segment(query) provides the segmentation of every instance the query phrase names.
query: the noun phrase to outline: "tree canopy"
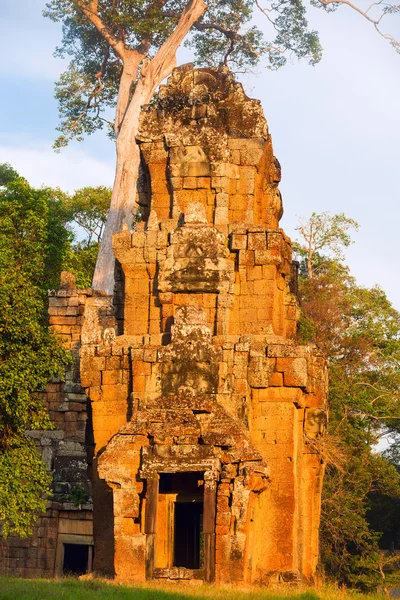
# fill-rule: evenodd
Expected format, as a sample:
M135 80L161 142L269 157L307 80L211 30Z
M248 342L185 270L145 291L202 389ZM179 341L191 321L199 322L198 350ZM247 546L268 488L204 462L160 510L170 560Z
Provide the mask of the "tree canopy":
M337 261L344 260L343 249L349 246L352 242L351 237L347 230L352 229L358 230L358 223L354 220L345 216L343 213L331 215L327 212L318 214L314 212L308 220L300 219L300 222L296 230L300 232L302 243L295 243L294 250L306 259L307 274L310 279L313 278L314 271L322 267L327 256L333 256ZM324 258L321 254L322 250L324 254Z
M34 189L9 164L0 164L0 181L3 186L0 190L0 516L3 537L13 532L28 536L37 515L45 509L51 479L32 440L25 433L30 430L52 428L51 422L39 393L52 377L62 375L71 358L48 327L46 298L48 289L58 288L61 270L71 270L77 277L78 287L89 286L92 278L103 226L106 218L110 196L109 188L83 188L71 196L58 189ZM78 241L70 229L76 223L80 228Z
M23 178L17 177L0 192L0 518L3 536L13 531L25 536L30 532L35 516L45 508L45 495L49 490L50 479L35 445L25 434L26 430L51 428L51 424L42 400L37 392L45 387L49 380L63 372L64 364L69 362L68 354L48 328L45 316L45 293L50 285L56 282L55 271L61 266L64 246L69 242L69 234L57 218L56 199L48 190L33 190Z
M44 14L54 20L63 22L63 36L62 45L56 49L56 55L70 58L70 64L56 86L56 97L59 101L61 121L60 127L61 135L56 142L56 147L64 145L73 137L89 134L107 124L103 113L116 104L122 72L131 53L137 53L142 61L147 57L151 60L174 33L183 14L194 9L196 3L183 0L173 1L149 2L141 0L133 2L106 0L101 3L76 0L53 1L47 3ZM287 62L285 53L289 52L314 64L321 59L321 49L317 32L309 29L303 3L284 0L272 6L273 37L269 41L253 18L258 3L253 0L212 0L201 6L201 14L193 22L191 35L187 36L185 45L192 49L197 63L210 66L228 65L235 70L253 67L265 58L271 68L278 68ZM118 133L123 115L117 114L114 129Z
M90 287L93 278L94 270L111 199L111 189L103 186L87 187L77 190L73 195L64 194L64 204L68 228L78 228L74 239L66 251L63 262L63 270L70 271L75 275L77 286L81 288Z
M100 3L96 0L52 0L46 4L45 16L63 23L63 44L56 49L56 55L71 60L56 86L56 97L59 101L61 121L60 128L61 135L56 142L56 148L64 145L73 137L80 137L108 124L113 125L117 135L124 114L116 114L116 120L104 118L104 112L116 105L122 72L130 53L137 53L141 63L146 58L151 60L174 33L183 14L194 9L195 1L180 0L146 1L105 0ZM271 3L254 0L208 0L186 34L185 45L192 50L197 64L209 66L228 65L231 69L239 71L253 67L264 61L269 68L276 69L286 64L288 55L307 60L311 64L318 63L322 56L322 49L317 31L308 28L306 5L300 0L280 0ZM344 3L371 21L378 31L383 18L396 13L396 7L386 3L379 16L372 17L369 10L364 11L345 0L315 0L312 5L331 11ZM399 52L400 46L393 36L383 34ZM266 18L259 26L261 14Z
M387 503L400 502L400 479L398 471L385 455L378 454L374 447L384 433L397 431L400 427L400 316L379 287L365 288L358 285L343 262L323 254L331 248L329 235L325 244L320 245L318 254L312 255L313 277L309 276L307 265L302 270L299 289L303 315L300 325L301 338L315 341L324 352L329 362L329 426L325 444L321 451L327 463L323 494L321 530L321 562L326 574L337 581L370 591L383 582L383 563L385 559L379 551L379 542L385 524L378 518L370 520L370 509L376 498ZM308 232L312 224L325 222L325 216L313 214L309 222L304 222L300 232ZM346 228L348 221L342 214L331 218L334 223L342 222ZM299 247L304 245L304 235Z
M19 174L18 173L10 164L6 163L1 163L0 166L0 186L5 186L19 178Z

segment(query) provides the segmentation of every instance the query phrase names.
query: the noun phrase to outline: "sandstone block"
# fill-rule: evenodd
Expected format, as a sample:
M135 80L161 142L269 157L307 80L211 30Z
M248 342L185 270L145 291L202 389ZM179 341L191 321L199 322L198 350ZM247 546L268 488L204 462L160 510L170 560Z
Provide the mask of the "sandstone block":
M266 250L266 237L265 233L249 233L248 236L248 246L249 250L253 250L258 251Z
M196 185L197 189L204 189L209 190L211 187L211 181L209 177L197 177L196 180Z
M254 264L254 251L246 250L240 250L239 255L239 265L246 266L253 266Z
M269 386L274 387L282 387L283 385L283 373L282 373L275 372L270 374L269 381Z
M224 208L228 208L229 204L229 195L225 193L217 193L215 197L215 204L217 208L219 207Z
M237 190L239 194L254 195L255 191L255 182L253 178L246 179L242 179L242 174L241 177L238 181Z
M231 237L231 243L230 245L232 250L245 250L247 247L247 235L233 234Z
M227 177L213 176L211 180L211 187L217 192L229 192L230 179Z
M151 373L151 366L149 362L135 361L134 360L132 367L132 371L134 376L137 377L137 376L150 375Z
M196 189L197 187L197 177L183 177L183 189Z
M231 164L239 165L241 161L240 155L240 151L238 150L231 149L230 152L230 160Z
M169 158L170 164L175 164L180 165L184 163L190 163L188 164L203 162L207 162L207 157L202 147L198 145L188 145L184 146L180 146L172 147L169 153Z
M211 175L210 163L206 162L192 162L194 163L170 164L170 171L171 177L207 177Z
M267 360L265 357L254 356L249 358L248 375L248 381L249 385L253 388L264 388L268 387L269 383L269 370Z
M214 222L216 225L223 224L227 224L229 219L228 216L228 208L226 207L216 207L215 211Z
M49 306L52 307L64 307L68 306L68 299L66 298L52 297L50 296L48 300L49 300Z
M182 190L183 186L183 178L181 177L172 177L172 175L169 179L170 184L173 190Z
M247 280L249 281L260 280L263 278L262 275L262 270L261 266L256 266L252 267L248 267L247 270Z
M305 358L278 358L276 364L276 370L283 373L284 381L284 385L288 387L307 387L307 362Z
M147 160L150 164L166 164L168 157L168 153L162 141L158 143L142 143L140 147L142 152L145 156Z

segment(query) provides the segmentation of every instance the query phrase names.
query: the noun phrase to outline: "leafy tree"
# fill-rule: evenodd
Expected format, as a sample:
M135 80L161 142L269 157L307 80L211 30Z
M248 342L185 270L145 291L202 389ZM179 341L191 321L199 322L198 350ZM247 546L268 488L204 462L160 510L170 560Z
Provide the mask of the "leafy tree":
M305 7L301 0L279 0L263 7L260 0L209 0L207 4L202 0L102 0L50 0L46 5L45 15L63 23L63 44L55 53L59 56L72 58L69 66L56 85L56 96L59 102L61 120L60 129L61 135L56 142L56 148L64 145L72 138L81 139L85 135L105 126L110 127L116 140L117 156L116 173L110 209L93 282L95 288L112 293L114 260L111 245L112 234L121 229L122 223L132 224L139 162L139 152L135 139L138 130L140 107L150 101L157 87L172 71L176 64L176 52L183 40L193 51L198 63L209 65L226 65L240 70L253 67L265 58L270 68L278 68L286 62L286 52L299 58L307 58L312 65L321 59L321 49L317 33L308 28ZM313 4L329 11L342 4L352 7L372 23L377 31L386 37L398 51L400 46L395 38L381 31L382 19L397 11L397 7L384 3L380 16L372 17L371 10L380 6L378 2L365 11L346 0L313 0ZM257 13L266 16L266 22L271 28L271 40L266 40L254 17ZM108 117L111 110L115 111L115 117Z
M370 506L367 516L371 529L383 532L378 542L381 550L382 548L381 556L384 556L386 563L383 575L386 589L399 587L400 583L400 573L398 567L398 557L396 553L400 548L400 500L399 496L389 496L375 492L370 495ZM400 447L397 431L391 435L392 441L391 445L382 453L384 458L400 472Z
M47 206L47 229L46 250L44 256L44 267L43 274L40 278L41 286L46 296L49 289L58 289L60 281L60 273L64 268L63 264L67 253L73 241L73 233L68 229L69 215L66 205L67 194L58 189L48 188L44 188L35 191L42 192Z
M321 529L321 563L326 574L337 581L366 590L372 590L385 579L384 562L390 560L380 553L378 544L386 523L371 519L369 510L377 497L389 503L400 501L400 479L398 471L385 457L376 453L373 448L384 432L396 430L400 424L400 315L392 306L381 289L377 287L369 289L359 286L349 272L347 267L337 260L324 256L324 251L331 248L329 236L325 245L321 244L318 255L312 255L313 277L308 276L309 270L304 268L299 287L302 311L304 315L300 332L302 336L315 341L324 351L329 363L330 384L329 389L329 420L328 433L321 451L327 463L323 494ZM348 223L344 215L339 215L341 222ZM310 224L306 225L300 232L310 230Z
M63 270L72 272L76 277L77 286L83 288L90 287L92 282L96 262L104 228L106 221L111 199L111 189L103 186L96 187L86 187L76 191L72 196L64 195L64 207L66 214L67 227L77 226L78 230L75 234L73 240L64 257L63 264ZM77 238L84 233L84 237L77 242Z
M78 190L71 196L65 197L65 208L67 212L68 221L75 224L85 232L86 237L83 243L88 247L95 243L100 244L110 205L112 189L104 186L97 187L85 187Z
M45 495L49 490L50 479L33 442L25 434L26 430L51 428L51 424L45 408L36 390L44 389L49 379L62 373L64 364L69 362L68 355L47 326L44 316L44 292L53 278L50 267L56 268L61 263L63 243L68 241L68 231L60 238L61 228L55 225L54 205L55 199L48 190L33 190L23 178L17 178L0 193L0 519L3 523L2 534L6 535L13 531L25 536L30 532L36 514L45 509Z
M93 242L89 247L83 241L72 245L67 251L63 263L63 270L68 271L74 274L76 278L76 284L78 288L86 288L91 287L94 272L99 249L99 243Z
M328 212L318 214L314 212L307 221L301 218L299 226L295 229L300 233L302 239L302 243L295 243L294 250L302 257L306 258L307 262L307 274L310 279L313 278L315 270L321 268L329 255L338 261L343 260L343 249L349 246L353 242L347 230L352 229L358 230L358 223L354 220L347 217L342 213L331 216ZM325 255L321 255L322 250Z
M13 168L10 164L6 163L1 163L0 166L0 186L6 186L7 184L12 182L19 178L19 174Z

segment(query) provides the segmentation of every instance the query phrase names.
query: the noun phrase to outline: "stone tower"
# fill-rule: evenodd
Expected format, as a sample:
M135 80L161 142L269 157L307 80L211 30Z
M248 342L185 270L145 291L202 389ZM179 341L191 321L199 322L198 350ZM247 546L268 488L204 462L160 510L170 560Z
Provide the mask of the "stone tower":
M142 156L138 197L142 218L133 231L124 230L112 237L118 277L114 299L88 290L76 290L73 279L64 276L64 288L50 296L51 322L78 361L63 381L51 383L44 396L56 429L50 432L33 432L55 477L54 496L29 541L12 538L0 544L0 572L29 576L49 576L73 569L89 570L94 556L94 571L128 581L152 579L199 579L219 583L263 583L313 578L318 558L318 534L323 466L318 449L325 422L326 364L315 347L295 341L299 312L290 242L278 225L283 208L278 188L280 169L259 101L249 99L227 69L198 69L188 65L175 70L152 104L143 108L138 139ZM93 493L93 503L76 501L82 490Z
M195 578L219 582L266 582L271 578L313 577L317 561L320 500L323 465L315 443L323 428L326 393L326 364L314 347L295 342L299 313L289 240L278 226L283 206L278 188L280 166L273 154L271 139L259 101L249 99L227 69L198 69L189 65L176 69L153 103L143 108L138 139L142 160L138 197L143 221L132 231L124 230L113 237L114 254L122 270L115 327L95 328L99 299L87 303L81 355L81 381L91 401L95 445L94 516L95 569L108 569L122 579Z

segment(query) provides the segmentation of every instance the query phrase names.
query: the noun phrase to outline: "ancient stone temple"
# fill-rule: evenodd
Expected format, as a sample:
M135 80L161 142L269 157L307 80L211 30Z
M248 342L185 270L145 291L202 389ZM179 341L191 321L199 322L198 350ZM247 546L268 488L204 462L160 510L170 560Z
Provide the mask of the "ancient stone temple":
M318 533L323 466L318 447L325 420L326 384L325 362L314 345L299 345L296 339L299 310L296 294L296 265L292 264L290 241L279 226L283 206L278 188L280 169L259 101L249 99L227 69L195 69L189 65L176 69L153 103L143 108L138 139L142 160L138 196L142 219L131 232L126 228L112 238L118 274L114 299L75 288L72 280L49 299L53 324L80 357L70 385L60 383L52 405L55 415L65 411L59 441L53 444L53 469L60 458L60 446L71 450L72 413L86 423L86 442L93 501L93 534L83 527L90 504L74 510L60 499L49 508L54 524L54 545L43 554L59 573L69 546L87 545L94 548L94 571L129 581L152 579L196 579L219 583L264 583L313 577L318 559ZM83 433L74 447L81 458ZM88 404L77 404L77 397L88 398Z

